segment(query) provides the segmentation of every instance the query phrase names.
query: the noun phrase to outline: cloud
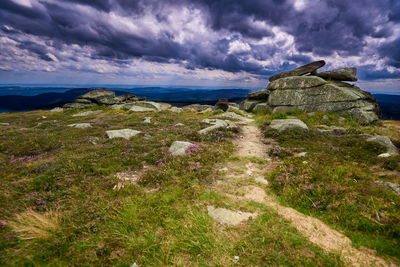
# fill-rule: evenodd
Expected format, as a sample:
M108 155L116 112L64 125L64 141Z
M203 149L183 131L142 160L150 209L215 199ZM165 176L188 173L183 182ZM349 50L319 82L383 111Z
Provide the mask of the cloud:
M363 79L387 75L396 76L400 65L399 47L400 43L400 4L395 0L330 0L322 1L300 0L255 0L251 1L235 0L77 0L66 1L45 0L1 0L0 8L0 50L8 51L8 55L0 55L0 68L31 71L33 65L44 71L91 71L116 75L126 72L126 68L138 62L150 62L156 64L173 64L189 71L201 70L230 72L238 77L245 73L254 78L265 79L268 75L319 59L327 59L328 65L336 67L354 65L360 67L369 66ZM371 59L378 63L376 67L370 67ZM142 69L143 73L152 73L153 69Z

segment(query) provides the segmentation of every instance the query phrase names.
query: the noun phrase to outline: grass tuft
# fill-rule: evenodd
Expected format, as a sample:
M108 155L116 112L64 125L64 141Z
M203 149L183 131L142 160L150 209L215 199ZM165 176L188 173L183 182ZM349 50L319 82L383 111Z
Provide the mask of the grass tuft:
M16 215L14 219L10 221L8 225L17 233L20 238L25 240L34 239L46 239L52 236L59 228L60 220L61 218L58 212L51 211L44 213L39 213L33 210L29 210L22 213Z

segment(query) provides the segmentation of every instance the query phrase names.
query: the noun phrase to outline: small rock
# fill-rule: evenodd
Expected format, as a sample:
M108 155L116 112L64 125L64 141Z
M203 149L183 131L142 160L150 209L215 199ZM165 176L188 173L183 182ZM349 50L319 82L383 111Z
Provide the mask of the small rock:
M11 124L7 123L0 123L0 126L9 126Z
M268 185L269 184L268 180L267 180L262 177L256 177L255 180L257 183L262 183L260 184Z
M73 124L70 124L67 126L81 129L91 128L93 126L89 123L77 123Z
M270 124L270 127L279 131L279 132L291 129L295 129L306 130L307 132L308 128L307 125L302 121L298 119L275 119L277 120L272 120Z
M398 195L400 195L400 184L393 183L389 182L381 181L375 181L375 183L384 187L388 189L393 191L394 192Z
M48 117L44 116L41 116L42 119L46 119Z
M57 107L52 109L51 108L50 112L62 112L65 110L63 108Z
M344 122L347 120L343 117L339 117L338 120L340 122Z
M198 131L199 134L207 134L210 132L220 128L233 128L237 127L235 123L231 121L227 120L211 119L205 119L202 121L203 123L212 124L212 126L210 126L201 130Z
M310 112L306 114L309 116L314 116L315 114L315 112Z
M112 130L106 131L107 136L111 139L116 138L123 138L128 140L132 137L137 135L141 133L141 131L134 130L130 129L123 129L119 130Z
M239 256L234 256L234 260L238 261L240 258Z
M379 144L387 148L387 152L385 152L391 155L391 156L400 154L397 148L392 142L389 137L385 136L374 136L367 139L368 142L374 142Z
M325 115L321 118L324 120L329 120L329 117L326 115Z
M387 158L393 156L391 154L387 153L381 153L383 154L379 154L378 157L383 158Z
M218 222L224 224L233 225L237 225L251 218L255 218L257 215L256 213L252 213L239 211L233 211L223 208L216 208L213 206L207 206L208 214L211 217Z
M220 168L219 171L222 172L227 172L228 170L228 168L226 167L222 167L224 168Z
M145 117L143 122L146 123L151 123L151 117Z
M302 152L300 153L299 153L295 156L298 157L305 157L307 154L307 152Z
M177 127L186 126L182 123L178 123L173 126Z
M173 142L169 149L169 153L170 151L171 155L176 156L184 155L188 153L192 152L199 149L200 147L199 145L188 142L182 141L176 141L174 142Z
M144 137L144 139L150 139L153 137L151 135L145 134Z
M297 117L295 116L287 116L287 119L297 119Z

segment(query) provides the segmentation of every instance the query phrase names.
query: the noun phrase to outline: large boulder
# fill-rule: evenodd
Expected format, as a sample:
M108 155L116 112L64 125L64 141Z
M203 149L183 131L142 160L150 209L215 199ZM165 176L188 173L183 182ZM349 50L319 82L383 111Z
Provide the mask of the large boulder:
M319 60L321 61L316 61L305 65L300 67L293 70L288 71L284 72L274 75L269 78L269 81L273 81L279 79L292 76L301 76L306 74L315 72L318 69L324 66L325 65L325 61L323 60Z
M349 67L351 68L344 68L328 71L316 73L315 75L324 79L328 80L347 81L357 81L357 69L353 67Z
M240 103L240 109L244 110L249 112L253 110L256 105L263 102L264 101L256 100L249 100L248 99L244 100L244 101Z

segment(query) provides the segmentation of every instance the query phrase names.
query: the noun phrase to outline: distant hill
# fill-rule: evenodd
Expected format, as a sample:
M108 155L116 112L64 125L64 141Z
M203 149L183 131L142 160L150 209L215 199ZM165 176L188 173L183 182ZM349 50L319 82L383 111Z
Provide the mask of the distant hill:
M375 97L381 108L381 119L400 120L400 95L377 94L372 95Z

